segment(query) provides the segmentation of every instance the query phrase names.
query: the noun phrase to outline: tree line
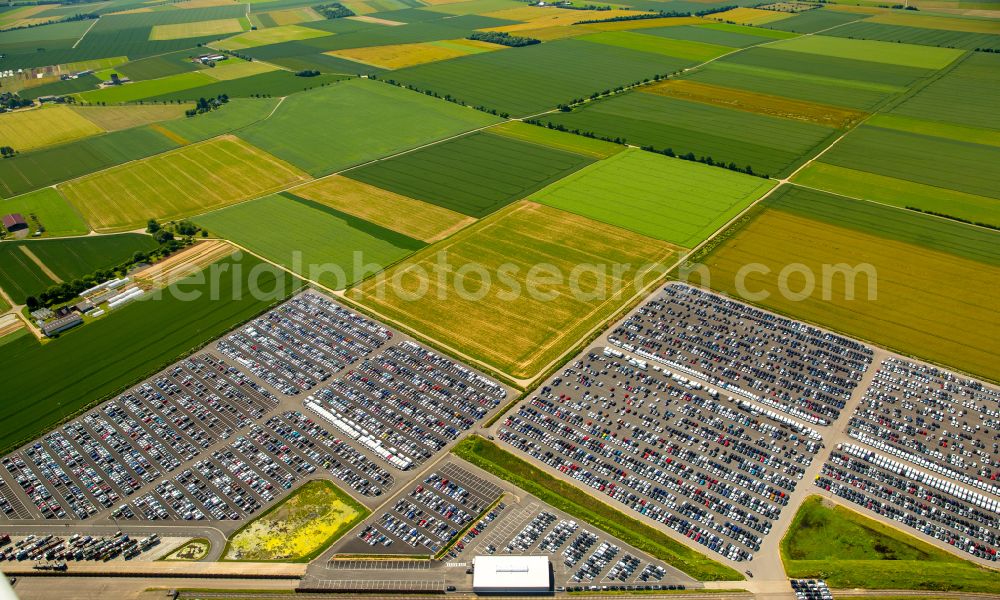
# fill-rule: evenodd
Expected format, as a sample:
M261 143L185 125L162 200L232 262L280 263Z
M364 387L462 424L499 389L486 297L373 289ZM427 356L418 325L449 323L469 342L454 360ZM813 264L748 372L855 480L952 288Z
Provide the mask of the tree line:
M513 36L506 32L492 31L474 31L466 39L486 42L511 47L522 47L541 43L539 39L522 36Z

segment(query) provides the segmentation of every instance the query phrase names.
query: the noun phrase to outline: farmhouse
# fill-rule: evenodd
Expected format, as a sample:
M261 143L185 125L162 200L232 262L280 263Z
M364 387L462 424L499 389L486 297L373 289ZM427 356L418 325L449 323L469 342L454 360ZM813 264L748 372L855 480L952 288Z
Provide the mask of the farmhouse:
M10 232L13 232L29 228L24 216L19 213L12 213L14 214L9 214L2 217L2 224L5 229Z
M75 313L68 314L70 315L55 319L42 325L42 330L45 335L50 337L57 333L67 330L83 323L83 321L79 314Z
M476 556L473 562L474 568L473 591L480 594L545 594L551 592L552 588L549 559L544 556Z

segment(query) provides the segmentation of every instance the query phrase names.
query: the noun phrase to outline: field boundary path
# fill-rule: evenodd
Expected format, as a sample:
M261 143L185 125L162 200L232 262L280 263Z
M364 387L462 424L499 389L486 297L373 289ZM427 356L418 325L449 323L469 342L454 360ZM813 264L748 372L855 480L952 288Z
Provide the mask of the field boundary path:
M34 254L32 250L22 243L18 248L26 257L30 260L48 277L58 284L64 281L46 265L38 256Z
M74 50L84 38L93 28L97 24L101 17L99 15L98 18L93 20L92 24L87 28L74 44L72 47Z

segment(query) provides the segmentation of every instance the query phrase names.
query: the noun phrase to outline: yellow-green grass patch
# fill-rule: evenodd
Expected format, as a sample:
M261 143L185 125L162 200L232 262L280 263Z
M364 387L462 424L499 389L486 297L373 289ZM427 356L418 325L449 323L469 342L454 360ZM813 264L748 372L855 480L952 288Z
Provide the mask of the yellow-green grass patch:
M239 59L232 59L212 68L202 70L201 72L215 79L224 81L233 80L273 71L279 68L270 64L257 61L246 61Z
M469 46L453 43L420 42L420 43L397 44L367 47L334 50L324 53L330 55L386 69L398 69L411 66L444 60L481 52L504 49L504 45L486 44L478 46Z
M888 129L899 130L979 144L994 146L1000 146L1000 130L981 128L958 124L927 120L909 116L894 114L878 114L869 119L866 124Z
M55 188L47 187L8 199L0 200L0 214L20 213L26 217L32 234L39 230L39 226L45 229L45 235L52 236L70 236L87 234L90 230L81 216Z
M72 106L73 110L105 131L116 131L167 120L183 117L190 104L177 104L155 105L104 106Z
M808 35L775 42L768 45L769 49L789 51L825 56L926 69L942 69L964 54L964 50L869 40L865 40L816 35Z
M564 26L556 26L544 27L536 29L519 29L516 35L537 39L541 41L550 41L574 37L583 35L592 34L593 30L586 25L568 25Z
M183 544L160 560L169 561L197 561L202 559L207 555L211 548L211 543L208 539L202 538L194 538Z
M584 36L578 39L615 46L699 62L703 62L736 51L731 47L694 41L679 40L649 35L645 35L640 32L624 31L605 32Z
M531 196L533 200L589 218L684 247L691 248L699 244L774 186L772 181L632 148L605 160L599 161L550 185Z
M332 33L297 25L287 25L278 27L250 31L213 44L215 48L223 50L237 50L272 44L309 39L331 35Z
M19 152L23 152L103 133L101 128L64 105L59 105L26 110L21 110L0 114L0 146L10 146Z
M787 195L767 199L765 208L725 232L724 242L693 260L708 267L711 287L743 299L743 291L769 294L752 300L775 311L810 322L902 352L995 380L1000 356L1000 322L996 318L995 291L1000 284L1000 234L912 212L834 196L800 188L787 188ZM857 273L823 276L839 264ZM757 265L741 283L737 286L737 274L747 265ZM810 293L806 272L812 273L815 286Z
M377 12L379 11L362 0L346 0L340 3L355 13L356 16L365 15L371 13Z
M796 37L801 34L793 32L742 25L728 23L710 22L702 22L696 26L703 28L768 38L781 39Z
M926 211L955 217L978 223L986 223L1000 227L1000 200L948 189L819 162L814 162L794 176L793 181L798 184L852 197L883 203L903 208L914 207Z
M301 171L234 136L226 136L116 167L57 186L97 231L129 230L142 226L150 219L175 219L193 215L271 192L309 177Z
M800 100L703 83L691 80L666 80L639 89L645 93L650 93L750 112L820 124L836 128L845 128L859 121L867 115L863 112Z
M576 135L518 121L508 121L488 129L489 133L497 134L523 141L530 142L599 159L603 159L625 150L625 146L597 139Z
M112 69L117 66L128 62L128 56L113 57L87 60L66 63L59 65L60 72L67 73L71 73L86 70L95 70Z
M212 84L217 81L200 71L186 72L159 78L133 82L79 93L77 97L84 102L93 104L102 103L116 103L129 102L150 97Z
M154 25L150 31L149 41L161 41L218 35L224 35L243 31L244 27L240 19L234 18L162 25Z
M485 13L484 16L520 22L519 24L492 28L488 30L505 31L509 32L557 26L567 26L581 21L607 19L642 14L648 14L648 11L640 11L613 9L606 11L584 10L568 10L552 7L523 6L517 8L507 9Z
M305 22L311 22L325 19L310 7L301 7L270 11L265 13L277 26L292 25Z
M370 279L348 292L349 296L382 314L426 334L449 347L515 377L530 377L567 351L578 338L610 316L636 293L636 281L650 281L678 251L675 246L535 203L522 201L507 207L443 241L424 250L380 277Z
M408 23L373 16L364 14L356 14L355 16L347 17L349 19L370 23L388 26L400 26L405 25Z
M670 26L693 25L703 23L705 21L697 17L665 17L665 18L630 20L606 22L585 24L580 26L595 31L614 31L637 30L660 27Z
M370 511L328 480L314 480L306 483L281 502L265 512L242 528L231 537L224 552L223 560L302 562L318 556L324 549L370 514Z
M753 8L740 7L732 9L728 11L712 14L711 18L726 21L730 21L741 24L759 26L788 18L794 15L792 13L764 10Z
M335 209L416 239L430 243L448 236L474 222L474 218L345 177L334 175L305 185L294 190L295 195L321 203Z
M1000 34L1000 23L996 20L962 18L934 15L916 15L906 14L899 11L893 11L880 14L866 20L866 22L887 24L922 28L975 33Z

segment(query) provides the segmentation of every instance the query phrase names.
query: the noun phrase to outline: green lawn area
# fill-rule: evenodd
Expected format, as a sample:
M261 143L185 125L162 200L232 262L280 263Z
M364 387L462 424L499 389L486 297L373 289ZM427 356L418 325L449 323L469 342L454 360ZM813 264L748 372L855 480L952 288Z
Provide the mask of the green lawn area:
M37 229L29 215L35 215L48 236L61 236L84 235L89 232L89 228L82 218L61 194L56 189L47 187L30 193L6 200L0 200L0 214L21 213L28 221L33 234Z
M335 289L342 289L371 273L360 269L360 265L375 265L380 270L426 245L422 242L339 211L317 202L289 195L276 194L196 217L194 221L216 236L229 239L305 277Z
M811 496L804 501L781 544L782 557L788 576L794 578L824 578L832 588L903 589L999 593L1000 589L1000 572L985 569L842 506L829 507L819 496Z
M215 264L227 269L214 283L210 277L199 280L197 274L172 286L159 298L151 296L146 300L134 302L98 320L68 332L43 346L31 335L0 346L0 375L6 383L0 418L4 425L0 438L0 453L4 453L50 429L64 419L140 380L289 296L300 283L291 276L264 266L255 257L227 258ZM180 298L169 292L173 288L188 294L201 292L196 299ZM260 294L249 294L248 278L255 277ZM233 277L237 262L241 266L242 280Z
M550 183L589 164L592 160L581 155L501 136L478 132L346 172L347 177L477 218L485 216L510 203L523 198Z
M91 104L128 102L185 89L207 85L217 81L199 71L192 71L151 80L139 81L91 91L81 92L78 96L82 102Z
M316 176L323 175L499 121L496 117L384 83L355 79L289 96L270 118L240 131L239 135L258 146Z
M267 561L272 562L307 562L315 558L334 542L369 515L370 511L333 483L326 480L314 480L306 483L232 535L223 553L223 560Z
M518 486L551 505L591 524L700 580L713 581L742 581L743 577L734 570L710 559L674 540L659 530L622 513L588 493L543 471L479 436L469 436L454 448L455 454L475 465Z
M964 50L869 40L858 40L818 35L795 37L772 44L768 48L849 59L928 69L938 69L943 68L964 54Z
M531 196L536 201L688 248L695 246L774 186L774 182L689 161L664 156L633 148L592 165L545 188Z

